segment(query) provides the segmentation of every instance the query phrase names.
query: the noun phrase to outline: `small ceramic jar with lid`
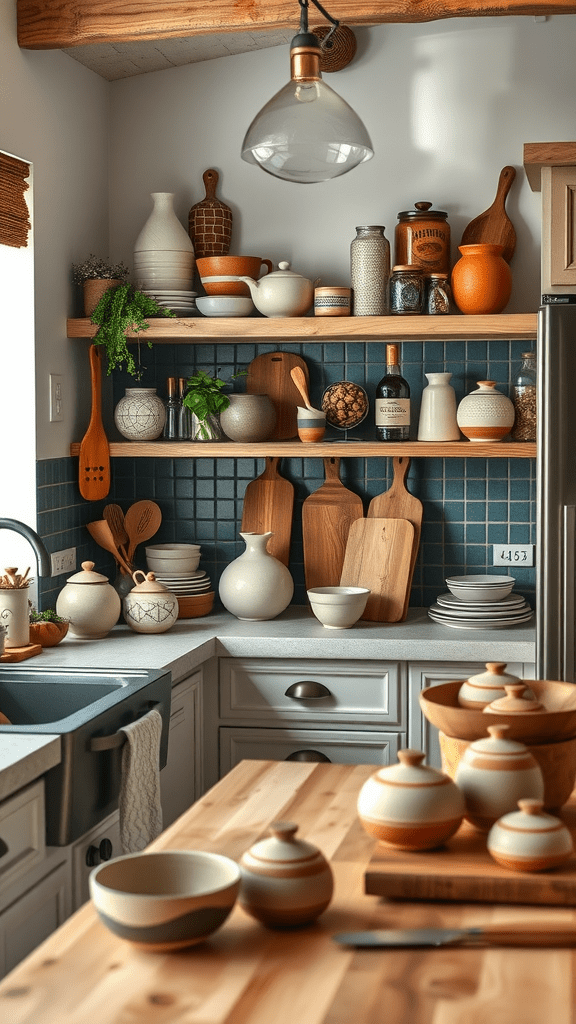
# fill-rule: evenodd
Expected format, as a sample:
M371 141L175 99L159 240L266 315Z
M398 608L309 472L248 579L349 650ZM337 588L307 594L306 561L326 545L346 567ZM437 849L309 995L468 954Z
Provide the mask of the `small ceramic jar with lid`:
M519 682L504 686L505 692L505 696L496 699L482 709L483 713L496 714L501 714L503 713L512 715L523 714L545 710L543 704L536 699L530 698L528 688L525 683Z
M503 816L491 827L487 840L487 848L494 860L501 865L512 870L529 872L549 870L560 866L573 855L573 843L570 831L560 819L545 812L541 801L533 799L523 799L518 801L518 809Z
M123 598L123 610L126 623L135 631L141 633L162 633L171 628L177 620L179 611L179 605L177 596L162 584L157 581L153 572L146 573L137 569L132 575L135 585Z
M424 752L404 748L398 752L399 763L381 768L364 783L357 800L357 810L363 829L379 840L404 850L417 850L432 849L441 845L457 831L463 819L465 808L464 797L455 783L448 775L424 764Z
M506 686L520 683L519 677L505 672L506 663L486 663L486 671L474 675L464 682L458 692L458 704L463 707L471 709L480 710L497 699L506 696ZM535 699L532 691L525 687L524 696L528 699Z
M68 578L67 583L59 594L56 601L56 613L69 621L68 635L82 639L100 639L106 636L119 619L121 608L120 598L106 576L94 571L94 562L86 561L82 563L82 571Z
M244 853L240 860L241 880L239 903L246 912L269 927L289 927L306 925L315 920L329 905L333 892L333 876L329 863L317 847L312 844L296 838L298 826L291 822L279 822L271 824L269 837L257 843Z
M466 803L465 818L481 830L487 832L501 816L515 809L520 799L531 798L544 801L544 782L541 768L527 747L522 743L507 739L508 724L495 724L488 727L489 737L473 741L466 748L456 770L455 781L463 794Z
M477 381L478 387L463 398L457 407L457 419L458 425L463 434L472 442L499 442L510 433L514 423L515 415L514 405L510 399L496 388L496 381Z

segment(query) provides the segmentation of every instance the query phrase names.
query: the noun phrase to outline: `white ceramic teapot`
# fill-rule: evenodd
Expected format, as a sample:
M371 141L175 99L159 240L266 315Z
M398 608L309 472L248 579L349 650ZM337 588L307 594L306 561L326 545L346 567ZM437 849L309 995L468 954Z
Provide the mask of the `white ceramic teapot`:
M255 307L264 315L270 317L291 317L304 316L312 307L314 290L313 282L290 270L290 262L279 262L279 270L268 274L258 280L242 275L236 279L244 282L248 285Z

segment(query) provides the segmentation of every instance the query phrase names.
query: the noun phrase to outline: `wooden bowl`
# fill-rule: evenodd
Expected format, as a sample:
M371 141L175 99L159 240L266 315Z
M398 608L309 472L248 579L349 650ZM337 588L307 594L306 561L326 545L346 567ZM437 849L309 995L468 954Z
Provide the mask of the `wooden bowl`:
M30 623L30 643L39 644L43 647L51 647L57 645L66 636L69 626L69 622L55 622L45 621L43 622Z
M215 592L204 593L197 595L185 597L178 597L178 601L179 609L178 618L192 618L205 616L211 612L214 604Z
M528 686L543 705L545 710L528 712L524 714L486 713L480 710L464 708L458 705L458 693L464 680L459 680L428 687L421 691L419 698L421 709L426 719L448 736L470 741L486 736L488 725L503 723L508 725L508 738L534 744L554 742L576 736L576 685L559 681L537 680L521 680Z

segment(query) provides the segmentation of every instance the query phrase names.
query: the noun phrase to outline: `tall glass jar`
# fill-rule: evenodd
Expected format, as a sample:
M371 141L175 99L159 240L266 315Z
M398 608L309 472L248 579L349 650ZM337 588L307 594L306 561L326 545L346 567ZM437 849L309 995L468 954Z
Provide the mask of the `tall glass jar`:
M536 407L537 396L536 391L537 385L536 352L530 351L522 353L520 366L517 372L511 391L511 395L515 412L515 420L511 435L514 441L536 441L537 412Z
M350 246L351 284L353 291L353 316L384 315L389 312L388 285L390 274L390 245L384 234L384 226L356 226L357 234Z

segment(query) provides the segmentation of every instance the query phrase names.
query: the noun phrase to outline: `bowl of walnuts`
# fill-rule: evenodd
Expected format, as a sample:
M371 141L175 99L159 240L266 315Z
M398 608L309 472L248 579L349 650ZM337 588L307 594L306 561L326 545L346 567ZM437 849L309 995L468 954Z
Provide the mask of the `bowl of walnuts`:
M328 386L322 396L322 409L325 413L327 423L336 428L346 430L358 426L367 416L369 405L367 393L361 386L349 381L339 381Z

